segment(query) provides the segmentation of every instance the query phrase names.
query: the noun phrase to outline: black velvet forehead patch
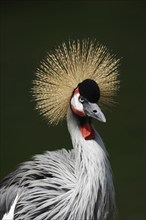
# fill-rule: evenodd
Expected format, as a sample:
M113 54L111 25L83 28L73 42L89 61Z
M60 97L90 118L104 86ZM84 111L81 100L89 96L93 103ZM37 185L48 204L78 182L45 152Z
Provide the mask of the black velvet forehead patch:
M82 96L88 100L88 101L93 103L97 103L100 97L100 90L98 85L94 80L90 79L87 79L82 82L78 84L79 91L81 96Z

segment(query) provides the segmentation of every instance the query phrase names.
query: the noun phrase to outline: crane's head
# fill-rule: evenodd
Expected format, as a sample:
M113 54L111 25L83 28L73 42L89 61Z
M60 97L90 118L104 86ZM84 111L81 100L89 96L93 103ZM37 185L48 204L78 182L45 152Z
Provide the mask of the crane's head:
M49 123L56 124L61 121L66 117L68 109L71 105L72 110L76 115L96 118L101 121L105 122L106 120L99 106L103 109L105 107L110 107L110 105L114 103L114 98L119 87L118 72L119 59L116 58L116 56L109 52L107 48L95 41L86 40L79 40L61 44L52 52L47 53L46 58L42 62L36 73L36 78L33 82L33 95L36 102L36 107L40 112L48 121Z
M103 113L97 103L100 97L100 90L98 85L94 80L90 79L87 79L80 83L79 83L77 87L74 91L70 102L72 111L77 115L81 117L90 117L100 120L98 121L106 122L106 119Z

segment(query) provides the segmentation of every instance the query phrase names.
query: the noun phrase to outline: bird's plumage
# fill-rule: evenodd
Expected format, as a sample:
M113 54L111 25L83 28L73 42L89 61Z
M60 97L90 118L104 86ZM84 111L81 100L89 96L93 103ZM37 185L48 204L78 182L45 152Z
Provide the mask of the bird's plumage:
M114 218L115 207L114 200L114 191L110 166L107 158L107 154L103 143L97 132L96 136L96 140L85 141L81 135L78 126L74 120L74 117L70 111L68 114L68 126L72 139L74 149L67 151L64 149L56 151L50 152L49 151L44 154L37 155L33 157L33 160L23 163L19 168L3 180L0 191L2 200L0 200L0 207L6 207L9 209L17 194L18 196L18 201L15 210L15 218L13 219L20 220L67 220L113 220ZM3 215L6 211L6 208L0 211ZM11 200L7 197L12 196Z
M70 99L72 95L73 91L83 80L88 79L92 79L98 83L100 90L100 96L99 105L102 107L108 107L114 103L114 98L119 88L118 71L119 63L119 59L104 46L95 41L88 40L84 40L80 41L78 40L67 43L64 43L56 48L53 52L49 52L46 57L42 62L36 73L36 78L33 82L33 95L36 102L36 107L39 111L49 122L49 123L56 124L65 118L69 107Z
M37 103L37 107L50 123L56 124L66 116L68 128L72 141L73 149L69 151L64 149L52 152L48 151L43 154L34 156L31 160L22 164L13 172L4 178L0 183L0 219L5 220L12 207L12 220L115 220L115 196L111 169L104 143L99 135L91 125L92 117L104 122L106 121L105 117L97 103L101 106L105 104L108 106L113 102L113 98L119 87L118 74L118 61L105 47L88 40L75 41L64 44L56 49L54 53L48 53L47 57L42 63L36 74L36 78L33 82L33 95Z

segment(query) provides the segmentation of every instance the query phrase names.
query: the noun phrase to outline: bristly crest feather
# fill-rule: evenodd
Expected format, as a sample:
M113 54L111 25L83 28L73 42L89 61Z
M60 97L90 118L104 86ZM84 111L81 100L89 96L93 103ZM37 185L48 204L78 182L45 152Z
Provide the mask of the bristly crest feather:
M32 89L34 98L36 102L36 108L40 111L41 115L45 116L51 124L57 124L65 118L70 104L70 99L74 90L78 85L81 82L86 79L92 79L96 81L99 86L101 95L99 101L99 105L102 107L108 107L114 103L114 97L119 88L118 72L119 60L116 56L110 53L106 47L95 41L87 40L78 41L71 41L73 42L64 43L56 48L54 52L47 54L46 58L42 61L40 66L37 70L36 74L36 78L33 82L33 87Z

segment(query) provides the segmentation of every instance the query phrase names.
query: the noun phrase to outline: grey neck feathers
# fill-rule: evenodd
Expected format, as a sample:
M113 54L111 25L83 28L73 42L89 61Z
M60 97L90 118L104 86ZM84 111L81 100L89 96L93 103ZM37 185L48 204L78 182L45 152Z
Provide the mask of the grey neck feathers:
M101 138L97 132L96 133L95 140L85 140L82 135L80 131L78 122L70 109L69 108L67 116L67 121L68 129L70 133L72 141L73 147L75 149L76 155L75 159L76 161L76 168L75 170L78 181L77 187L76 191L78 192L77 201L81 205L78 207L82 207L82 213L80 213L80 219L108 220L114 220L115 210L115 205L114 190L111 171L110 165L107 156L106 150Z

